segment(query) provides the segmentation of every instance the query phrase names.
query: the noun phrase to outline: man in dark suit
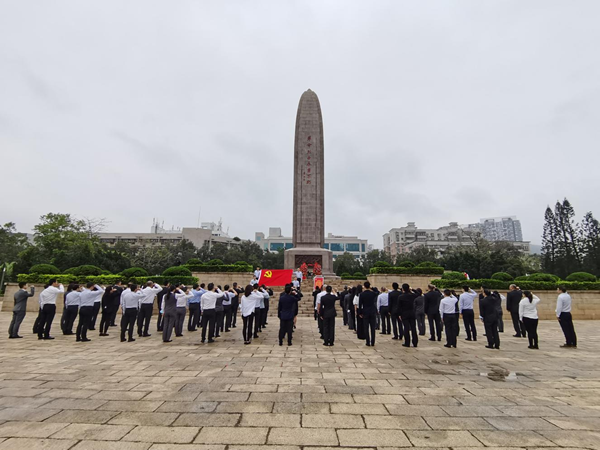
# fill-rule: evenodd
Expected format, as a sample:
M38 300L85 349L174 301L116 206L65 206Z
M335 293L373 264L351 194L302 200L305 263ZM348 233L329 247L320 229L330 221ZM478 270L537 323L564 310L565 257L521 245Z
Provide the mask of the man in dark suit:
M414 302L418 295L412 291L407 283L402 284L402 293L399 298L399 302L400 316L401 316L404 329L404 338L405 342L402 345L406 347L410 347L411 339L412 334L412 343L414 347L417 347L418 341L418 335L416 325L416 319Z
M404 333L402 321L400 320L399 307L399 298L401 294L398 283L394 282L392 285L392 291L389 292L388 297L388 304L394 336L393 336L392 340L399 340L401 335L402 337Z
M296 308L299 298L291 294L292 290L291 284L285 285L285 291L280 297L278 305L278 318L280 319L279 340L279 345L283 346L283 340L286 334L288 339L288 346L292 346L292 339L294 319Z
M479 304L480 314L483 320L488 342L486 348L495 349L500 349L500 342L498 330L498 322L497 303L501 298L492 295L491 291L482 287L481 291Z
M323 321L323 337L325 346L334 346L335 330L335 320L336 314L335 304L338 298L336 295L332 294L332 286L326 286L326 294L321 298L320 305L320 309L319 313Z
M377 293L371 290L370 282L366 281L363 285L365 289L360 294L358 307L359 315L363 320L365 334L366 346L375 346L376 323L377 309L376 307Z
M342 311L343 323L344 326L348 325L348 315L347 310L345 307L345 298L348 293L348 286L344 286L344 290L340 293L339 292L340 303Z
M124 289L121 281L117 281L112 288L111 293L111 304L110 327L118 326L115 321L120 305L120 298L122 293Z
M157 319L157 331L162 333L163 329L163 325L164 311L161 309L163 297L169 294L171 290L171 285L168 281L163 287L161 291L158 292L157 297L158 318Z
M428 284L428 291L424 296L424 309L428 318L430 333L430 341L435 341L437 335L437 340L441 342L442 332L442 322L439 309L442 296L441 292L434 285Z
M526 337L526 330L523 323L520 321L519 314L519 304L523 297L522 292L517 285L511 284L509 288L507 295L506 307L508 312L510 312L514 328L516 333L513 337Z

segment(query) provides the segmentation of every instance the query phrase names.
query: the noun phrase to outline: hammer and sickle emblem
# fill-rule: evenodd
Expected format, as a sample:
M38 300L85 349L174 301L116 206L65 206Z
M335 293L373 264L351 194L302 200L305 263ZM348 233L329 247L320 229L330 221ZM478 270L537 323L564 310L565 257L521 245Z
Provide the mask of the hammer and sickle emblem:
M272 272L270 271L266 271L265 276L267 278L271 278L272 276Z

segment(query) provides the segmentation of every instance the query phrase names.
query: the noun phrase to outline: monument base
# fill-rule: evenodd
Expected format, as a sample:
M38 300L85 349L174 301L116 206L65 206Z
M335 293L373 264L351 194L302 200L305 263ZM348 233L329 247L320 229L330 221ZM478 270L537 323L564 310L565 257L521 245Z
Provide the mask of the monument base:
M304 263L311 265L317 262L322 266L322 275L328 277L336 276L333 270L333 253L329 250L318 248L292 248L284 252L284 269L297 269Z

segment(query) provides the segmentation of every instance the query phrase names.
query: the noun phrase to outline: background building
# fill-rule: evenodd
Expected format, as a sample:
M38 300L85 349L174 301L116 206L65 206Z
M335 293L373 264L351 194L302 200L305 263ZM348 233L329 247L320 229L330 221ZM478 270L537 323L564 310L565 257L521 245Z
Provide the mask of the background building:
M481 219L479 225L483 234L483 238L489 241L510 241L521 242L523 239L520 221L514 216L507 217L501 217Z
M360 239L355 236L339 236L329 233L325 239L324 248L333 252L333 259L346 252L353 254L355 258L359 258L364 255L372 248L368 243L366 239ZM293 244L292 237L287 237L282 235L281 228L269 228L269 232L268 236L261 232L255 232L255 242L260 245L263 249L271 252L275 252L281 249L287 250L293 248Z

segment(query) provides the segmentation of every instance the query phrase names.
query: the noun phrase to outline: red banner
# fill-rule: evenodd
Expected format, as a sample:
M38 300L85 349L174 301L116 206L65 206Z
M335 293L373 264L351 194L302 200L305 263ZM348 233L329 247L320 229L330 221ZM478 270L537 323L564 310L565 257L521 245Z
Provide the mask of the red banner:
M284 286L287 284L291 283L292 278L293 274L293 270L268 270L262 269L259 281L259 285L274 286Z

